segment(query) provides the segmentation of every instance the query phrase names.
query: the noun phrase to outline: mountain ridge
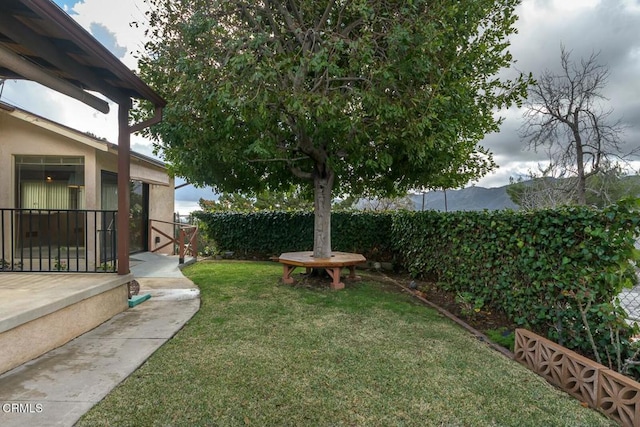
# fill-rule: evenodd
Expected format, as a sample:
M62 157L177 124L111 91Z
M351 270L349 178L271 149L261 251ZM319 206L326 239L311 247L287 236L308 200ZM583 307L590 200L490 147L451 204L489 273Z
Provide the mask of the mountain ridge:
M507 209L518 210L519 206L512 201L508 195L506 190L509 185L489 188L474 186L456 190L434 191L408 195L413 203L415 210L460 211L469 211L498 210Z

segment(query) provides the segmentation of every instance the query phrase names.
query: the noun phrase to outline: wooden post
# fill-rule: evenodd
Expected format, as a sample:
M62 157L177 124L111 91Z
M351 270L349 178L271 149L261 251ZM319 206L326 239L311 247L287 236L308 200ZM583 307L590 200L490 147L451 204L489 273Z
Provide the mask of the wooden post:
M197 239L197 228L192 228L192 238L191 236L192 244L192 255L194 259L197 259L198 250Z
M129 274L130 270L129 256L130 248L129 218L130 214L130 190L129 186L130 176L130 132L128 122L131 105L130 99L125 102L119 103L118 116L119 129L118 144L118 155L117 164L118 168L117 177L118 205L117 232L117 270L119 275L124 275Z
M152 219L150 219L146 222L148 222L148 248L150 252L154 252L154 245L152 233L153 232Z
M180 227L179 234L179 264L184 264L185 250L185 234L184 230Z
M184 264L184 231L181 227L178 232L178 264Z

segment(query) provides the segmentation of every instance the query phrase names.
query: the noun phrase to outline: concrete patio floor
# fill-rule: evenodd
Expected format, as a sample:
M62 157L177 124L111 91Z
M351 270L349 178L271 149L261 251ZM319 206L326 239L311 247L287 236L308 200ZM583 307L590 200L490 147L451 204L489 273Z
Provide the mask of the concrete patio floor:
M135 370L164 343L173 337L198 310L200 304L199 291L194 284L183 276L178 267L178 257L144 253L131 256L131 272L141 286L141 293L151 293L151 299L116 316L103 324L66 344L16 368L0 376L0 425L4 427L23 426L72 426L85 413Z

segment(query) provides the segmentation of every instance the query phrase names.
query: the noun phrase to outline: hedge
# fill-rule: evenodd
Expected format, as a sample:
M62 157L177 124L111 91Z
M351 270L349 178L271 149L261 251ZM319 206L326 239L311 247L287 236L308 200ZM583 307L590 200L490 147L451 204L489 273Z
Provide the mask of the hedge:
M601 358L604 364L612 365L621 352L628 355L630 334L634 331L625 324L626 314L613 302L623 288L634 286L637 282L634 264L638 262L638 252L634 247L635 238L640 234L640 217L634 209L638 205L636 201L615 205L603 210L575 207L529 212L498 211L441 213L430 211L399 215L393 223L395 249L412 275L430 277L446 289L471 298L475 307L484 306L504 312L516 323L529 328L569 348Z
M285 252L313 250L313 212L288 212L264 211L249 213L223 213L197 212L193 214L203 223L203 230L217 245L219 249L232 251L247 256L249 255L265 259ZM388 213L334 212L331 219L332 229L332 249L338 251L362 253L368 259L379 261L391 261L393 257L391 250L391 229L392 215Z

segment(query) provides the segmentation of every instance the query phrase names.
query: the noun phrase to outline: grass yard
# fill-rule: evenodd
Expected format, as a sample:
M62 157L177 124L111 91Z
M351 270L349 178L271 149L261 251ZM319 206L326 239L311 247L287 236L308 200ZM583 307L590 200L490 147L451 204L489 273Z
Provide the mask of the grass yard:
M409 296L369 277L340 291L331 291L328 287L292 286L280 284L281 266L273 263L227 262L199 262L183 272L201 288L202 308L177 335L160 349L139 369L80 420L79 425L148 426L537 426L607 426L616 424L551 386L530 371L473 338L466 332Z

